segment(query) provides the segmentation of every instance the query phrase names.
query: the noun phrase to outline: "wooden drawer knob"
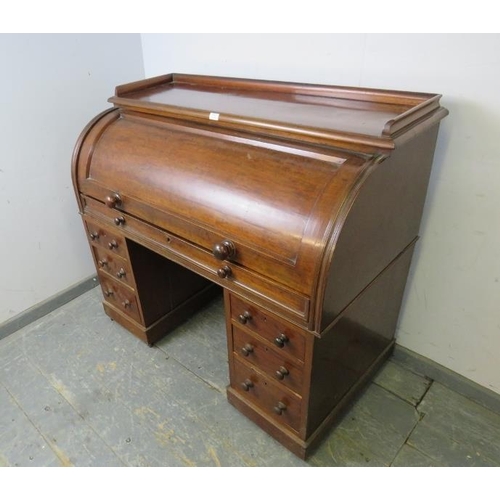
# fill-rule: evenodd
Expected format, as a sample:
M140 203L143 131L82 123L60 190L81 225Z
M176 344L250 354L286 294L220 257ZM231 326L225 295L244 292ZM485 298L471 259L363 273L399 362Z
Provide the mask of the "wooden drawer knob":
M284 403L280 402L273 408L276 414L281 415L282 415L285 410L286 412L287 407Z
M226 240L219 243L216 243L213 248L213 255L219 260L224 260L229 259L235 255L236 249L234 243L229 240Z
M280 334L279 336L275 338L274 342L279 348L283 348L289 341L288 337L284 334Z
M219 277L223 279L228 277L231 275L231 271L232 272L230 267L226 265L218 269L217 274Z
M114 194L107 196L105 200L105 204L110 208L114 208L119 205L120 205L122 201L121 198L118 193L114 193Z
M243 348L242 346L241 351L244 356L247 356L254 351L254 347L250 344L248 342Z
M249 320L253 319L252 318L251 314L247 311L246 311L238 316L238 320L242 325L246 324Z
M254 386L253 382L249 379L246 379L245 381L241 383L241 386L244 391L248 391Z
M286 367L282 366L280 366L278 370L276 372L276 377L281 380L282 380L286 377L285 376L289 375L289 371Z

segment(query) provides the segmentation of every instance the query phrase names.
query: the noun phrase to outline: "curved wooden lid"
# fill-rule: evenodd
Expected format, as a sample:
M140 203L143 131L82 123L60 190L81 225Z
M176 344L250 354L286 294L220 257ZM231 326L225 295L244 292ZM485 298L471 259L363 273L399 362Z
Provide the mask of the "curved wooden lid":
M121 210L151 222L210 252L215 244L228 239L234 242L237 251L232 260L245 267L307 295L311 293L321 255L331 229L332 215L341 205L350 188L354 174L367 160L339 152L300 149L282 144L225 136L187 127L130 116L123 116L108 124L94 145L86 173L80 172L80 189L82 193L103 201L110 192L118 192L123 201Z

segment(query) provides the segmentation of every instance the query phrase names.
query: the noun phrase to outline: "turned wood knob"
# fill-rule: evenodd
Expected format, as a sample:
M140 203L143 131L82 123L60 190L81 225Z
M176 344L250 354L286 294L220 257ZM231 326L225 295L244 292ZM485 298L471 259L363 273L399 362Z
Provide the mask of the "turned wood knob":
M112 240L112 241L108 243L108 247L111 249L114 249L118 247L118 242L117 244L116 240Z
M244 312L238 316L238 321L242 324L246 324L249 320L253 319L252 318L251 314L247 311Z
M116 226L124 225L125 223L125 218L123 216L119 216L115 218L114 217L114 222Z
M213 255L219 260L224 260L232 258L236 254L236 249L234 243L229 240L226 240L219 243L216 243L213 248Z
M254 351L254 347L250 344L248 342L243 348L242 346L241 351L244 356L247 356Z
M254 386L253 382L249 379L246 379L245 381L241 383L241 386L244 391L250 391L248 390Z
M279 348L283 348L286 343L290 341L289 340L288 338L285 334L281 333L278 337L275 338L274 342Z
M287 408L287 407L284 403L280 402L278 402L278 404L273 408L276 414L280 415L284 414L283 413Z
M99 235L98 232L93 232L89 233L89 238L93 241L97 239L99 239Z
M117 277L121 279L122 278L127 275L126 274L125 269L121 268L120 269L116 274Z
M120 205L122 201L121 198L118 193L114 193L114 194L107 196L105 200L105 204L110 208L114 208L118 205Z
M223 279L228 277L231 275L231 271L232 272L230 267L226 265L222 267L217 270L217 275L221 278Z
M285 376L289 375L289 371L286 367L282 366L280 366L278 370L276 372L276 377L281 380L282 380L286 377Z

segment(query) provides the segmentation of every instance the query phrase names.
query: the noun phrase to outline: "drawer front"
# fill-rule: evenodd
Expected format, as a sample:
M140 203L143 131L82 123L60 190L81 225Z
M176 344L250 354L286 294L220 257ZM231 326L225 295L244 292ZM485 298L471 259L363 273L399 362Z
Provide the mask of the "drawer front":
M300 333L291 325L282 320L279 320L269 313L231 294L231 315L232 319L235 324L242 324L247 328L253 331L278 348L284 356L291 356L303 362L305 350L305 337Z
M115 280L107 277L101 272L99 274L99 278L102 290L105 297L105 301L122 311L123 313L132 318L139 323L143 323L141 319L136 296L132 290L125 286L115 282Z
M257 336L251 335L234 326L232 327L233 336L233 346L235 354L241 357L245 357L247 361L253 364L259 369L278 382L289 388L301 396L303 380L302 370L287 359L280 355L282 353L276 351L276 349L259 340Z
M106 249L110 252L121 256L127 259L127 253L125 241L125 238L119 234L112 232L108 228L102 227L90 220L86 220L86 225L89 239L93 244Z
M231 386L250 401L255 404L278 423L286 425L297 431L299 431L301 410L301 399L295 396L290 392L275 385L273 381L245 364L234 358L234 379Z
M232 291L238 291L243 289L246 293L256 293L257 301L261 297L266 297L266 301L272 301L281 310L290 315L291 319L307 326L310 302L308 298L287 288L282 288L275 282L264 276L260 276L234 263L217 260L213 255L190 241L183 239L172 233L165 231L154 225L157 221L151 220L152 224L146 223L118 210L109 208L103 204L89 198L84 198L84 218L88 225L97 223L103 228L110 226L113 230L115 223L115 219L121 219L119 233L184 266L189 268L211 280ZM226 265L230 268L230 272L226 274L218 274Z
M113 253L105 250L103 248L92 245L97 267L103 272L124 283L135 289L135 284L129 262L123 258L117 255L113 255Z

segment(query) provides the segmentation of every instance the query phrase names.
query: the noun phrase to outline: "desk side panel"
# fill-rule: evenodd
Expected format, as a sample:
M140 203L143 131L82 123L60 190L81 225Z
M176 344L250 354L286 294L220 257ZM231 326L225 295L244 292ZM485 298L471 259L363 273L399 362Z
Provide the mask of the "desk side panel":
M340 313L415 239L418 235L434 153L438 130L437 124L412 139L404 143L385 160L372 166L372 170L363 180L356 197L346 217L335 245L327 275L323 296L319 296L316 306L316 319L321 326L320 332L325 333Z
M367 289L349 305L335 323L330 332L323 337L314 339L313 355L307 426L307 438L313 442L336 420L390 353L394 342L394 334L397 324L398 316L414 246L410 245Z

